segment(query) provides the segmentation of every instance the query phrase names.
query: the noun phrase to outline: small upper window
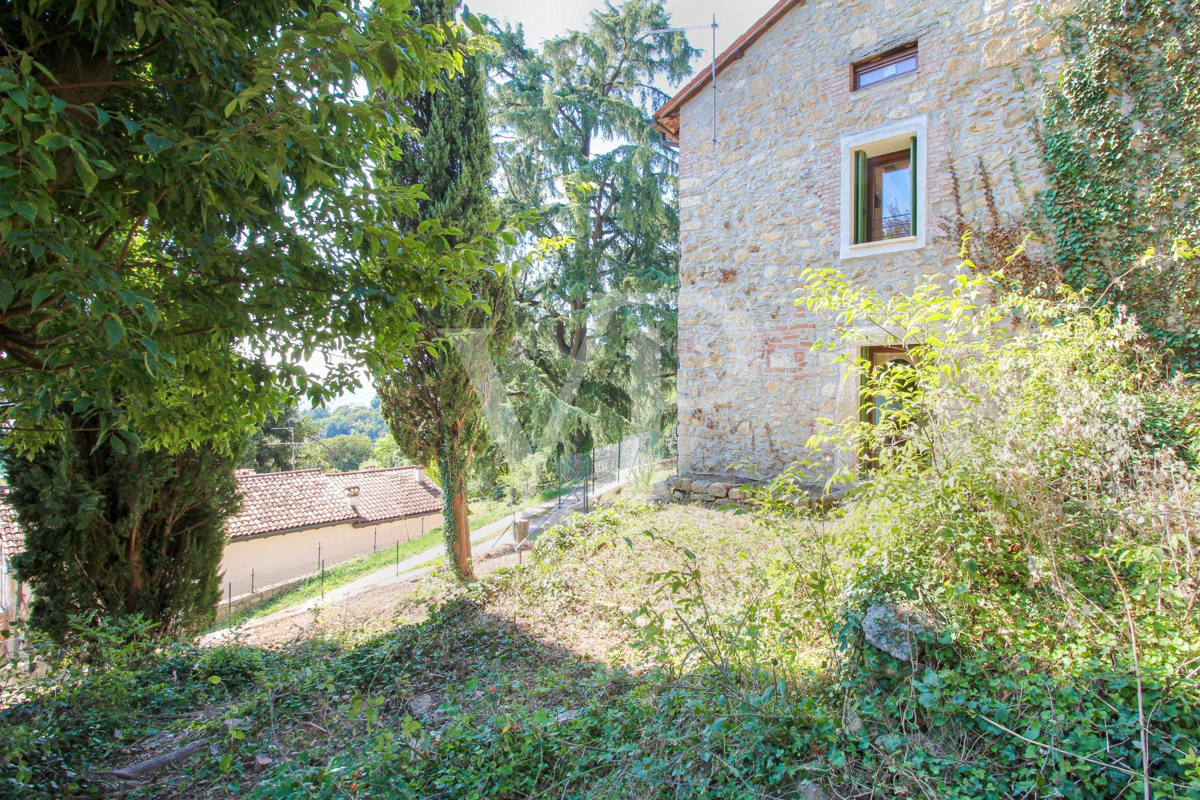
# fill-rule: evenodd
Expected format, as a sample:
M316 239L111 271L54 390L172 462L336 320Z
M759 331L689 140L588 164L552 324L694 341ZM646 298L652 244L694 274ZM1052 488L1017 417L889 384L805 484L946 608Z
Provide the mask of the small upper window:
M913 44L855 64L853 68L853 88L856 90L865 88L918 70L918 52L917 45Z

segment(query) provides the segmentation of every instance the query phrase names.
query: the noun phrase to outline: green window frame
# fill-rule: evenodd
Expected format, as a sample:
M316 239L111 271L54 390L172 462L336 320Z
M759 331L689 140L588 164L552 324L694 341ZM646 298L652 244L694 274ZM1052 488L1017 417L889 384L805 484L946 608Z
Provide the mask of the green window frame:
M854 150L853 177L853 244L862 244L896 238L895 234L888 236L882 234L882 225L877 232L871 206L871 199L875 192L872 177L876 165L882 163L896 163L907 159L910 179L910 207L908 235L915 237L918 233L919 196L918 187L918 140L916 136L911 136L908 151L898 151L870 158L865 149Z

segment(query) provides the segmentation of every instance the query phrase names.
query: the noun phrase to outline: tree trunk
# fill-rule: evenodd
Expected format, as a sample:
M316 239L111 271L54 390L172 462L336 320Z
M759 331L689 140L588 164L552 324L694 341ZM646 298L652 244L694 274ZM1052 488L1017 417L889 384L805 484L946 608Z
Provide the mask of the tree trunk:
M454 496L449 502L453 519L453 529L452 556L457 569L457 574L460 580L469 581L474 579L470 535L469 512L465 485L465 481L460 481L460 485Z
M455 426L448 426L441 422L439 457L443 494L444 537L448 556L460 581L469 581L474 579L471 553L469 515L466 488L466 473L470 455L463 452L460 430Z

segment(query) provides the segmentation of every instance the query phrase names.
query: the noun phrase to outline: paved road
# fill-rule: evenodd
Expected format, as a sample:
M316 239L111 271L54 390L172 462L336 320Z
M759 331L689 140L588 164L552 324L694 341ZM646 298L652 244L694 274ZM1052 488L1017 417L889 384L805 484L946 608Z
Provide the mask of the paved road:
M252 620L236 627L219 630L204 636L202 642L210 644L232 637L237 631L248 630L283 616L296 615L320 606L332 604L374 588L397 583L414 581L432 570L434 561L444 554L445 548L440 544L399 563L373 572L335 589L326 592L323 597L316 597L268 616ZM564 496L561 507L557 499L521 510L514 515L517 520L530 520L530 539L556 524L569 514L584 507L583 497ZM472 532L472 555L475 560L482 558L492 548L514 543L512 525L515 517L508 516ZM598 488L589 503L624 485L622 480Z

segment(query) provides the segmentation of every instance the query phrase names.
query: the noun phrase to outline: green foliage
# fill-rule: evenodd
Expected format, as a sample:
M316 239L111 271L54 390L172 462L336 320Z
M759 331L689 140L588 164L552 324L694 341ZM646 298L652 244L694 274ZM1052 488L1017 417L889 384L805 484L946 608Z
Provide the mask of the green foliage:
M805 550L795 584L824 607L847 698L870 737L856 743L857 770L875 770L874 786L937 788L939 796L980 797L1028 793L1078 797L1115 796L1145 783L1156 796L1192 796L1200 785L1187 756L1200 724L1200 685L1189 666L1200 653L1195 607L1200 566L1194 524L1200 513L1194 433L1200 402L1194 384L1168 374L1161 354L1133 319L1064 288L1054 300L1014 294L998 278L960 274L919 285L911 295L884 298L833 272L808 275L809 308L836 316L843 341L860 343L863 329L876 331L892 345L909 347L915 366L880 373L862 359L838 357L862 388L862 403L885 409L879 425L861 418L833 424L811 442L819 450L840 452L855 462L837 477L856 481L844 522ZM901 663L866 641L862 620L868 606L886 604L912 624L919 662ZM860 468L862 453L873 453L872 468Z
M615 442L635 418L630 355L633 340L648 338L665 368L653 370L669 393L673 384L676 332L675 289L678 269L677 157L650 125L649 112L668 98L657 86L687 77L694 51L682 33L650 33L672 25L661 0L632 0L593 11L587 28L528 48L521 28L490 26L500 46L489 65L494 113L501 137L497 150L502 210L537 213L531 228L539 240L517 290L518 347L508 368L517 413L526 430L545 430L566 416L562 437L570 437L573 451L585 451L593 439Z
M1040 132L1050 184L1038 199L1036 209L1049 235L1052 253L1069 285L1106 292L1108 303L1128 305L1148 333L1174 350L1182 368L1194 372L1200 365L1200 262L1172 259L1181 239L1195 241L1200 232L1200 124L1196 99L1200 92L1200 6L1193 0L1088 0L1074 4L1057 26L1066 56L1056 80L1046 84ZM1139 260L1151 247L1158 253Z
M475 307L422 306L414 318L414 327L424 346L398 357L376 357L376 375L382 410L401 452L423 466L438 463L443 495L447 550L463 579L472 576L465 481L474 451L485 442L481 407L465 361L496 356L507 349L512 329L512 279L506 272L482 270L470 287L479 302ZM424 190L415 215L422 226L439 220L467 240L495 229L496 213L491 196L492 152L482 65L469 59L461 76L401 103L414 129L391 173L398 185ZM458 0L417 0L413 14L422 22L442 24L453 22ZM405 230L417 222L401 217L395 223ZM470 339L454 338L451 333L469 331Z
M62 1L10 4L0 21L5 48L0 75L0 259L6 266L0 281L0 395L7 447L36 448L65 434L64 409L92 416L104 436L117 430L127 444L178 447L215 441L233 443L268 413L301 395L318 405L356 382L353 361L368 344L399 354L414 344L411 325L418 306L474 301L468 284L478 253L494 252L487 241L447 249L444 232L433 225L414 232L379 223L415 211L419 191L392 183L387 169L405 122L376 102L381 92L401 96L417 91L439 73L456 73L474 47L451 22L418 27L402 2L326 2L322 0L171 3ZM352 357L320 379L300 366L314 351L336 349Z
M237 466L241 469L253 469L258 473L276 472L310 468L320 464L313 456L313 447L307 443L315 437L319 430L318 425L306 415L300 413L296 405L290 405L269 414L261 425L244 437Z
M367 436L360 434L334 436L321 440L320 445L324 454L324 460L333 470L344 472L357 470L361 464L372 457L372 442Z
M168 645L115 671L40 686L2 718L17 734L0 740L4 773L18 790L90 776L123 742L69 733L120 726L126 741L145 736L171 712L214 743L152 789L263 797L415 796L704 797L924 796L950 798L1196 796L1200 793L1200 628L1200 564L1199 395L1195 383L1169 371L1161 350L1132 319L1069 289L1041 300L1014 293L1006 279L978 274L969 265L921 284L911 294L885 298L833 272L810 273L803 303L836 319L841 340L817 345L837 354L871 330L880 344L911 347L913 365L880 371L854 356L836 356L880 420L831 420L813 440L814 459L759 489L748 511L618 506L571 518L542 536L523 564L439 595L426 620L344 648L318 641L280 652L249 651L234 643L206 656ZM901 660L882 646L865 619L882 607L901 621L912 657ZM136 702L146 685L160 692L141 715L95 701L101 691ZM810 502L802 488L822 477L846 491L840 504ZM59 696L67 696L73 728L54 718ZM263 753L281 757L260 773L250 766ZM831 477L822 471L831 457L845 468Z
M382 468L406 466L410 463L400 449L395 439L390 433L386 433L376 441L371 454L371 459L378 466Z
M12 488L8 496L24 533L25 551L14 559L15 571L34 593L29 624L61 639L72 636L71 618L89 614L115 619L138 616L158 626L162 633L184 633L198 629L212 618L219 593L217 570L225 545L225 523L239 505L231 460L207 448L184 450L178 453L124 447L117 437L101 443L94 418L82 417L66 439L29 458L6 450L2 460Z
M326 437L353 434L367 435L373 442L377 442L388 433L387 423L383 419L378 406L367 407L347 405L338 407L331 410L319 420L321 436Z
M116 620L92 615L70 621L72 648L34 639L25 655L39 666L41 678L21 690L21 701L0 709L0 725L7 733L0 741L0 791L4 796L42 798L99 794L105 786L96 781L96 773L112 767L114 758L144 737L162 733L164 722L181 714L194 718L196 710L236 698L242 692L269 684L282 660L278 655L240 646L207 649L157 638L158 626L135 617ZM216 720L182 732L186 738L210 736L225 728Z

